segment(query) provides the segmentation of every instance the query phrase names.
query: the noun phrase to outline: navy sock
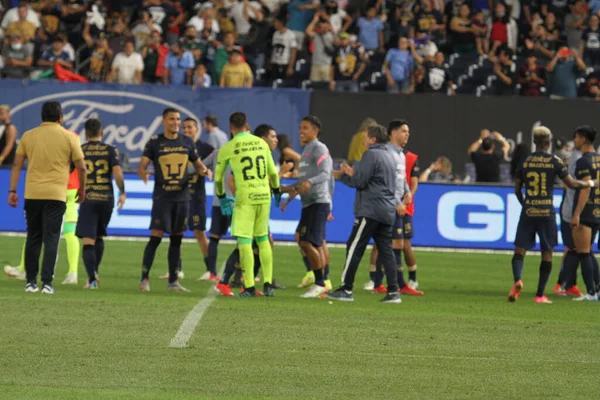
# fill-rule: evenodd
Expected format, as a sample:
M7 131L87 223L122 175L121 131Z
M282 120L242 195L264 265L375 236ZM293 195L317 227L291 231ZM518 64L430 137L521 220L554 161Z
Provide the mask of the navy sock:
M374 281L375 283L376 277L377 272L375 271L370 271L369 274L370 279L373 283Z
M210 267L209 257L208 256L203 258L205 265L207 271L209 271Z
M560 270L559 272L557 284L559 285L564 286L565 282L565 274L564 261L560 266Z
M151 268L154 261L156 251L162 239L163 238L152 236L147 244L145 248L143 257L142 274L142 279L148 279Z
M384 276L384 268L382 264L381 264L378 259L378 263L376 267L374 284L374 288L377 288L382 285Z
M96 251L94 245L83 245L82 256L85 268L88 275L88 282L90 283L96 280L96 267L97 263L96 258Z
M105 244L103 238L97 238L96 241L95 245L96 259L96 266L95 271L98 275L99 267L103 258L104 250L105 248Z
M599 267L598 262L594 254L591 254L592 261L594 269L593 272L594 280L597 291L600 289L600 271Z
M593 258L591 253L578 253L579 259L581 264L583 280L584 280L588 294L593 295L596 293L596 287L594 281L594 267L592 259Z
M178 277L178 268L181 257L181 251L182 235L170 235L170 244L168 250L168 259L169 279L169 283L173 283L177 281Z
M401 250L399 249L393 249L393 251L396 263L397 273L398 285L399 289L405 288L406 284L403 273L402 268L402 259Z
M317 269L319 270L314 270L315 280L315 284L319 285L320 286L325 286L325 284L323 278L323 269Z
M514 282L520 281L522 277L523 265L524 255L514 254L512 260L512 267Z
M229 284L231 277L236 271L236 264L239 264L239 249L235 248L228 258L226 262L225 270L224 270L222 278L220 282L222 284Z
M414 271L410 271L408 272L409 276L409 280L412 281L416 281L417 279L417 272L415 269Z
M536 296L543 296L544 294L545 288L549 279L552 267L552 261L542 261L540 265L539 276L538 286Z
M567 252L564 262L564 272L565 288L568 289L576 285L577 275L577 271L579 263L579 257L575 251L571 250L572 251Z
M302 259L305 266L307 272L312 271L312 267L311 266L307 256L302 256Z
M330 278L329 273L330 275L330 269L329 264L326 264L324 268L324 278L325 280L329 280Z
M217 266L218 246L220 238L210 237L209 242L207 260L208 258L208 271L216 275L217 270Z

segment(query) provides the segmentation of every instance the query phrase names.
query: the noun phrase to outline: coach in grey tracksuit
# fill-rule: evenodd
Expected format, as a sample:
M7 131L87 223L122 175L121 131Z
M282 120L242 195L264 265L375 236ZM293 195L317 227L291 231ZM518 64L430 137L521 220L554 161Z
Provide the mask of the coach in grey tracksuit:
M371 144L368 151L364 153L354 172L346 170L339 180L350 187L356 188L355 213L356 218L352 232L347 242L347 255L342 276L344 290L348 291L352 290L356 272L370 239L373 238L379 250L381 260L384 265L388 286L388 294L398 292L396 265L392 248L392 230L396 217L396 194L397 162L393 155L386 146L387 138L387 132L383 126L375 126L368 129L368 136Z

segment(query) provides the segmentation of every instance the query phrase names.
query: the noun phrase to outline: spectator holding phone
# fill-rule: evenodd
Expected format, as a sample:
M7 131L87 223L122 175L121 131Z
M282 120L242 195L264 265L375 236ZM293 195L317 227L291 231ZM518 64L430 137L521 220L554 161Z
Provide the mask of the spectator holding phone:
M585 71L586 66L578 51L573 49L569 49L563 46L556 54L547 67L547 72L552 73L551 98L573 98L577 97L577 91L576 80L577 76L580 71Z
M502 135L498 132L490 133L488 129L483 129L480 133L480 138L471 144L468 149L468 153L475 166L476 176L476 182L495 183L500 181L500 165L510 149L510 145ZM497 151L496 146L497 142L501 144L501 151Z

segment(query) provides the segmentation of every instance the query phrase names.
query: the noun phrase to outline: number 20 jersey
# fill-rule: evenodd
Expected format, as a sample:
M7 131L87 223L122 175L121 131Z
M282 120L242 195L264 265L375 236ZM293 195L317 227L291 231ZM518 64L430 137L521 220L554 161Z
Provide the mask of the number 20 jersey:
M118 153L118 150L110 145L99 142L88 142L82 146L87 171L86 188L86 201L91 201L114 202L114 197L112 181L113 168L120 165Z
M565 178L568 174L565 164L557 156L542 152L535 152L526 158L518 172L518 176L524 183L526 192L525 201L523 205L522 214L531 217L550 217L554 218L555 213L553 201L554 189L554 183L557 176L561 179Z
M144 150L143 156L148 158L152 161L154 168L155 182L153 194L154 200L175 201L190 201L189 186L189 175L187 171L188 162L194 163L199 157L197 153L195 145L192 139L183 135L179 135L174 139L168 139L163 134L150 138Z

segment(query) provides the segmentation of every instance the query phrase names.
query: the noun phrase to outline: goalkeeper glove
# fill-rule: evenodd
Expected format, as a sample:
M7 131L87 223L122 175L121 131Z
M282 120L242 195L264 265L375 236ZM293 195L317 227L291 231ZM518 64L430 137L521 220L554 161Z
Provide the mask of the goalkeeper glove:
M222 215L225 216L231 216L233 212L233 209L234 199L230 197L222 196L224 197L219 197L219 202L221 210Z
M274 196L275 204L276 207L279 208L281 201L282 194L281 193L279 188L273 188L272 191Z

